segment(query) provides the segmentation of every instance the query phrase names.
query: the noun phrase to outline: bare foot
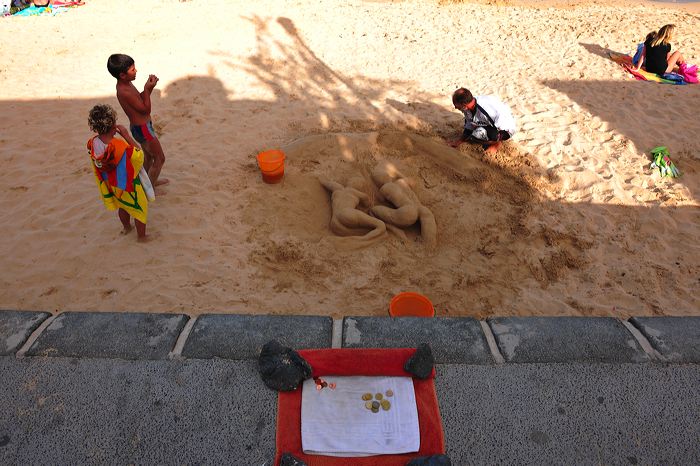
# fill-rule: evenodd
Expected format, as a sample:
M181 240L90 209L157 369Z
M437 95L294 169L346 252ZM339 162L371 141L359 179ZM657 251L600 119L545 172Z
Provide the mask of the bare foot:
M156 239L160 236L158 233L152 233L150 234L146 234L137 238L137 242L142 243L147 243L151 242Z
M126 235L130 233L133 229L133 227L134 226L130 225L127 227L126 225L120 233L122 235Z
M485 153L488 154L495 154L498 150L502 144L499 142L496 143L491 145L487 148L485 149Z
M167 184L171 181L169 179L165 178L159 178L154 184L154 186L158 186Z

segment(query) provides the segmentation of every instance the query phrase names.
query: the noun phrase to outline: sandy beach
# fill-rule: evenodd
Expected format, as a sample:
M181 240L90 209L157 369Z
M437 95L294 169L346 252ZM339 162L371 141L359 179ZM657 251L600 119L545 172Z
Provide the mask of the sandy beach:
M673 43L691 63L700 64L700 8L661 3L457 1L188 1L88 0L86 5L52 17L0 18L2 49L0 63L0 192L0 309L52 311L136 311L184 313L242 313L346 315L386 315L390 298L401 291L417 291L432 299L438 316L583 315L626 317L633 315L700 315L700 85L676 86L636 81L606 55L610 52L630 53L648 32L670 22L678 27ZM162 174L171 180L150 206L148 229L153 241L138 244L134 233L121 236L118 216L102 207L86 153L88 109L100 102L116 107L121 125L129 124L115 97L115 81L105 69L108 55L123 52L135 58L139 90L151 72L161 78L153 95L153 121L167 157ZM331 197L318 181L321 176L344 184L358 178L373 204L383 201L369 175L378 163L389 163L405 174L414 194L435 215L438 245L429 249L416 226L365 245L330 232ZM512 108L519 130L496 156L486 156L479 146L448 147L444 140L459 136L463 116L452 107L451 92L463 85L478 95L496 94ZM286 153L285 176L281 184L263 184L255 157L258 152L278 147ZM683 176L668 180L649 168L651 148L666 145Z

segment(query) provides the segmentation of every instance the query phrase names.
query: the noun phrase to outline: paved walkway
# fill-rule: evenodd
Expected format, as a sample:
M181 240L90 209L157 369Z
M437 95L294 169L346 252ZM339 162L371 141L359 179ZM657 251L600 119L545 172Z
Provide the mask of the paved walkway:
M272 337L298 349L316 347L407 347L430 341L438 363L436 384L449 455L454 464L698 464L700 455L700 318L647 318L622 322L611 318L501 318L482 322L466 318L406 319L350 317L334 322L327 317L211 315L195 319L167 314L68 313L57 315L2 311L0 315L0 409L0 464L189 463L257 465L270 465L274 454L276 395L260 382L255 359L261 346Z

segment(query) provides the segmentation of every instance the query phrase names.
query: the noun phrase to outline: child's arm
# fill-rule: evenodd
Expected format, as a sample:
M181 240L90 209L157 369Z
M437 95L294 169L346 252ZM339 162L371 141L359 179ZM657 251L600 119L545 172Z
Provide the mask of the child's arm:
M140 94L133 86L131 89L120 91L117 95L120 103L128 116L130 110L145 115L150 115L151 109L150 94L145 92ZM144 94L146 94L146 98L144 100Z
M116 129L118 134L120 134L123 139L130 145L135 147L141 149L141 148L138 144L132 137L129 133L129 132L124 126L120 125L116 125Z
M635 71L639 71L641 68L644 62L646 51L646 46L643 46L641 54L637 63L637 65L633 64L630 68L634 70Z
M150 74L148 79L144 85L144 90L140 94L141 98L144 103L148 108L148 113L150 113L151 107L151 94L157 83L159 79L154 75Z

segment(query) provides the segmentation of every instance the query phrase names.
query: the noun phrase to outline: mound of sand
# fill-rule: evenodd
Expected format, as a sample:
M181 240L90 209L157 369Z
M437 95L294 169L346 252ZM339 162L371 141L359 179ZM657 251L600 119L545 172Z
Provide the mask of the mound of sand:
M663 288L677 278L676 291L682 282L682 274L667 265L662 269L656 260L639 258L638 268L614 276L596 276L597 261L605 254L605 262L623 261L628 252L610 249L596 232L599 222L637 225L636 232L641 236L640 218L630 219L624 208L586 206L582 209L548 199L558 188L558 183L528 167L526 154L518 154L514 145L508 144L497 160L483 161L480 149L466 146L463 153L450 148L441 141L404 131L384 131L365 133L332 133L305 137L283 148L288 158L284 183L251 190L241 219L249 226L250 262L258 266L259 285L284 300L285 293L296 295L299 289L320 298L318 305L358 314L385 312L388 300L399 291L414 290L428 294L441 315L489 315L500 310L514 311L515 306L541 304L541 313L566 304L586 314L604 314L612 309L583 304L580 296L607 288L628 289L617 297L628 296L630 283L640 299L650 302L663 299ZM430 252L422 242L418 228L409 229L407 241L391 234L378 244L357 250L339 246L328 226L331 213L329 196L317 180L319 176L334 178L342 184L358 176L365 178L364 191L377 203L377 191L368 174L378 162L390 162L409 178L420 201L434 212L438 227L438 247ZM570 289L559 304L552 301L551 289ZM684 298L691 304L695 299L689 292L694 283L689 279L685 294L676 293L674 300ZM257 166L250 164L248 168L253 177ZM498 160L519 161L508 166Z

